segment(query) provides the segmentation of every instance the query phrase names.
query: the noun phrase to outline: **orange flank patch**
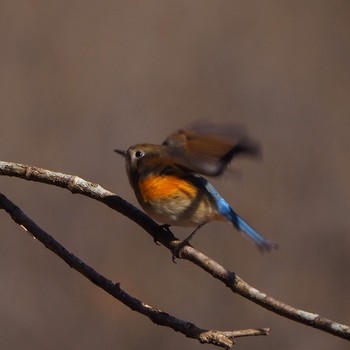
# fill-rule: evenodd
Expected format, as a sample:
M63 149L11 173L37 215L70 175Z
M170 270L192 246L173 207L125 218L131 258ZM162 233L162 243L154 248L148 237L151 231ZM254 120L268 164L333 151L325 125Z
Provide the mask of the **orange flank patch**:
M197 188L186 180L173 176L160 176L157 175L153 176L149 176L141 181L140 179L139 185L142 197L147 201L159 200L174 197L181 196L181 197L185 196L193 198L197 195Z

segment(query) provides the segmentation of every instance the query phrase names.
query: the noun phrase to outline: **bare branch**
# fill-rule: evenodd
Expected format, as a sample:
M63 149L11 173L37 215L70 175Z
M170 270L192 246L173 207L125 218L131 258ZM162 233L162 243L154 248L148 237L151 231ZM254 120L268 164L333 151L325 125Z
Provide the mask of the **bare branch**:
M14 176L25 179L50 184L68 189L73 193L79 193L102 202L126 216L144 228L155 240L160 242L173 252L179 242L169 230L162 229L159 225L141 211L121 198L97 185L86 181L76 176L58 173L43 169L12 163L0 161L0 175ZM222 282L234 292L246 298L279 315L326 332L345 339L350 340L350 327L336 322L316 314L305 311L286 304L254 288L247 283L236 274L228 270L207 256L190 246L186 246L182 252L182 258L192 262Z
M17 206L4 195L0 193L0 209L4 209L12 218L18 224L27 232L31 234L50 250L66 262L70 267L75 269L95 284L120 301L131 309L140 313L148 317L153 323L171 328L183 334L187 337L196 339L202 343L207 343L228 349L234 344L234 338L248 336L267 335L271 331L267 328L261 329L251 329L232 331L227 331L209 330L197 327L195 324L182 320L149 305L137 299L126 292L120 287L120 283L114 283L103 276L96 271L70 252L50 235L41 228L33 221Z

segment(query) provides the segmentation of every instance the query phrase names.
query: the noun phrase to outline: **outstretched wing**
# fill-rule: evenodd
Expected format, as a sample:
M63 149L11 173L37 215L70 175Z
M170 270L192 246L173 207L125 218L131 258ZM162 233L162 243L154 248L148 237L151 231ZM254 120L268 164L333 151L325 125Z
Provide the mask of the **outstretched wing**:
M177 164L194 172L210 176L219 176L226 170L227 166L235 156L241 155L258 156L260 153L260 148L258 144L248 137L243 127L236 124L228 123L217 124L217 123L204 122L194 124L184 129L182 129L170 135L163 143L163 152L165 158L170 158Z

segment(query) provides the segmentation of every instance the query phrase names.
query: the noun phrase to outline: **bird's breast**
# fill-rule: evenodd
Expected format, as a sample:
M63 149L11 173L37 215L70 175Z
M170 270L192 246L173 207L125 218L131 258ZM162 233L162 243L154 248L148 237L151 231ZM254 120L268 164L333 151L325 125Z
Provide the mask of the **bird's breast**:
M190 201L195 198L198 193L198 189L194 185L187 181L183 179L179 178L175 176L170 176L150 175L145 178L140 180L139 181L139 187L141 196L145 202L149 202L151 203L160 201L161 202L176 202L181 203Z
M141 205L147 213L159 222L173 225L184 226L188 226L197 225L212 219L217 213L206 193L186 179L181 178L171 175L151 175L139 180L139 201Z

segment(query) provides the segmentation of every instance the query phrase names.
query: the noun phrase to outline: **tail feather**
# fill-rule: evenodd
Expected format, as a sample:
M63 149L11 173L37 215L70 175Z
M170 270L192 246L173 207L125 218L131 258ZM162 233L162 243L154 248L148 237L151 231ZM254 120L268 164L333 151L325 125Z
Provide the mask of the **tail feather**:
M265 238L254 229L235 212L225 200L207 180L200 176L196 176L195 179L205 186L206 189L212 198L213 202L215 205L218 213L223 216L227 218L245 237L249 238L252 242L256 244L258 248L262 251L269 251L272 249L277 249L279 245Z
M238 231L244 235L242 236L249 238L252 242L256 244L258 248L262 251L269 251L272 249L277 249L278 245L272 241L269 240L265 238L260 234L236 213L231 209L231 210L227 218L231 221Z

